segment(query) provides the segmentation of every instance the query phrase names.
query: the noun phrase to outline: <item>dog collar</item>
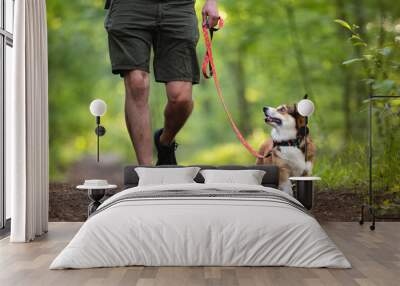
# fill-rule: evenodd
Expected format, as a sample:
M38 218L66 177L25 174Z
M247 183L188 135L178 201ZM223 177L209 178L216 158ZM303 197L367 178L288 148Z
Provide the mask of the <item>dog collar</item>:
M273 147L278 146L294 146L299 147L299 140L297 139L290 139L292 140L280 141L273 141Z

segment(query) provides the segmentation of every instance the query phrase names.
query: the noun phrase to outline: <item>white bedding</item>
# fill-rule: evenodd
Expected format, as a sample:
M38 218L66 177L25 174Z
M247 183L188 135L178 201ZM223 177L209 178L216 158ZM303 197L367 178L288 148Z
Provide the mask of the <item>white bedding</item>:
M156 186L144 186L128 189L111 197L100 206L98 212L87 220L72 240L51 264L50 269L104 267L135 265L156 266L203 266L207 265L222 266L280 266L350 268L350 264L313 217L287 202L299 203L288 195L278 190L260 186L232 184L194 184L187 184ZM131 195L144 194L139 192L169 191L167 190L195 191L206 193L210 191L262 191L273 199L228 196L224 197L194 197L186 196L125 200L120 199Z

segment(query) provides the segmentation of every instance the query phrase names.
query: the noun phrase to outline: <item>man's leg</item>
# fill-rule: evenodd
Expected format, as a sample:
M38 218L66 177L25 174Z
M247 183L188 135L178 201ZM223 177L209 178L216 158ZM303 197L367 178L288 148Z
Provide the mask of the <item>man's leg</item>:
M125 74L124 79L126 93L125 102L125 116L127 128L136 153L137 160L139 165L152 165L152 144L151 131L150 114L148 101L149 97L149 73L139 70L133 70Z
M192 90L192 83L183 81L171 81L166 84L166 89L168 100L164 113L165 118L163 131L160 137L160 143L164 145L169 145L173 142L176 135L183 126L190 115L193 109Z

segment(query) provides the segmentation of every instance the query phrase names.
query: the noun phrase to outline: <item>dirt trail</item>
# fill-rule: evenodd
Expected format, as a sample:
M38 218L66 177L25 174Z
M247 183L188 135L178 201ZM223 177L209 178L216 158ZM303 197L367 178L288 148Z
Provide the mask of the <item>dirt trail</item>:
M87 206L89 202L86 191L79 191L75 189L75 185L63 183L50 183L50 198L49 221L82 221L86 220ZM319 221L358 221L359 215L361 200L358 195L350 191L336 192L338 191L318 191L316 195L315 204L312 212ZM109 196L122 189L118 189L107 194Z
M108 155L106 154L101 156L100 161L101 162L97 162L95 157L88 156L83 158L75 163L71 165L67 173L65 181L73 185L78 185L82 183L86 179L106 179L111 184L123 185L123 170L124 164L120 162L123 161L114 155Z
M120 189L109 191L108 196L120 191L123 185L123 167L122 160L115 156L106 154L101 156L101 161L99 164L94 157L85 157L71 166L66 177L66 183L58 182L54 182L50 184L50 206L49 215L50 221L82 221L86 220L87 206L89 202L86 190L76 190L76 185L82 184L85 179L106 179L109 183L118 185ZM317 219L321 221L357 221L359 217L360 206L362 202L360 195L352 190L339 191L331 190L322 190L316 192L315 205L312 212Z

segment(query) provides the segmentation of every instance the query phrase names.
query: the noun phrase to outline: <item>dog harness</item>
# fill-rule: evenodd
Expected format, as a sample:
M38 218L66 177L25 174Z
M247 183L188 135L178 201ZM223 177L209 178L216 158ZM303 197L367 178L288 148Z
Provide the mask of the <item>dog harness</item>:
M278 148L282 146L288 147L286 146L292 146L300 148L300 142L298 138L297 139L293 139L284 141L273 141L273 148L277 146ZM271 156L272 156L272 150L270 151L263 157L267 158Z

